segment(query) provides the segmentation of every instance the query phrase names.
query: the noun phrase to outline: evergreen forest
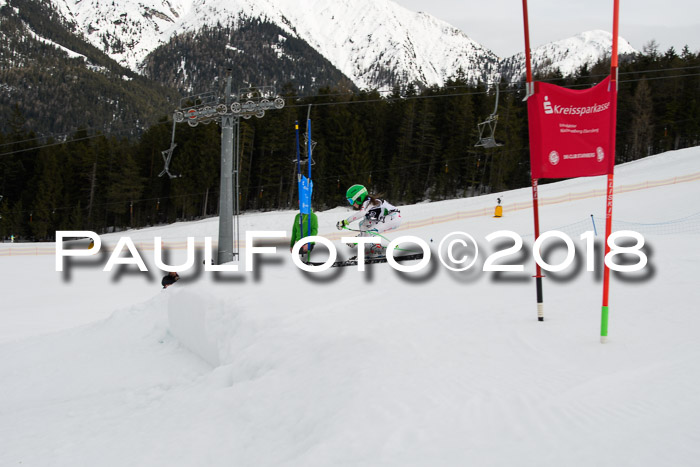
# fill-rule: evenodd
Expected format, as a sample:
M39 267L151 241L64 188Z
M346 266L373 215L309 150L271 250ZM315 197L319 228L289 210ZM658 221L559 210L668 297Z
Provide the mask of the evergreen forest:
M313 95L299 96L291 84L280 89L287 105L281 110L268 111L264 118L241 119L239 137L240 179L240 204L242 211L296 209L296 164L295 121L303 134L309 110L312 125L313 153L314 209L318 211L344 204L345 191L351 184L360 183L398 205L482 195L526 186L530 184L527 118L523 83L500 87L496 139L502 146L492 148L474 147L478 139L477 125L493 112L496 88L468 84L463 76L456 76L443 86L420 89L410 86L385 93L320 87ZM181 177L158 177L163 167L162 152L170 147L173 124L170 116L163 115L159 122L135 134L102 128L77 130L66 137L46 138L45 129L34 128L17 105L4 119L6 130L0 136L0 237L27 241L52 240L56 230L91 230L102 233L217 215L222 130L216 123L191 127L184 122L177 125L171 171ZM616 163L623 163L665 151L700 145L700 55L686 49L661 52L653 41L639 54L620 64ZM555 73L535 79L579 89L591 86L609 74L609 62L602 61L567 78Z

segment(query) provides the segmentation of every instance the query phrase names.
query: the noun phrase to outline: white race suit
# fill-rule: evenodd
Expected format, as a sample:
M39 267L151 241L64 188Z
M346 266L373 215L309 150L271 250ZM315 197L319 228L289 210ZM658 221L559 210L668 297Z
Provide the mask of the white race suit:
M349 224L359 219L362 219L359 225L360 234L357 236L367 237L372 236L372 232L380 233L398 228L401 223L401 217L400 212L396 207L384 200L378 199L374 201L378 204L372 204L371 199L369 198L364 202L359 210L353 212L351 216L346 219L346 223Z

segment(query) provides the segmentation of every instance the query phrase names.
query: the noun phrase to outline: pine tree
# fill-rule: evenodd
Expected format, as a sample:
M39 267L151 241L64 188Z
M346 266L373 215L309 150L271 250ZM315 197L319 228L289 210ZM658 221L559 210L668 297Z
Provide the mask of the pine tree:
M38 156L37 173L31 184L36 187L36 196L32 204L33 218L30 228L33 236L39 240L45 239L53 237L55 229L55 213L56 203L60 198L61 193L63 189L62 182L57 160L54 152L50 150L42 150Z
M9 202L3 198L0 201L0 240L8 238L12 233L11 224L11 212Z
M133 226L133 202L138 201L143 191L143 180L139 173L138 166L131 153L127 152L119 154L119 164L114 171L109 174L108 178L109 182L106 194L107 209L114 217L113 225L124 225Z
M474 147L477 137L476 121L474 115L471 92L473 88L469 87L464 76L459 74L453 79L448 81L443 92L458 95L448 98L440 99L440 107L437 113L438 125L442 147L437 188L438 198L451 198L465 192L475 178L475 163L476 159Z
M439 142L435 128L434 99L423 99L419 105L418 118L416 129L414 149L411 174L413 175L410 186L409 202L415 202L423 199L435 187L435 173L443 167L436 167L436 162L440 148ZM435 95L438 90L434 89L422 95Z
M416 100L411 100L392 102L392 108L391 117L396 124L395 136L395 146L391 154L389 179L390 181L390 194L389 198L397 202L407 200L410 178L409 173L413 150L416 115Z
M503 145L493 149L493 159L491 175L489 183L493 191L502 191L527 184L529 180L529 170L527 144L527 126L524 119L525 107L521 105L513 92L502 93L498 112L499 117L495 139Z
M627 160L635 160L647 156L652 139L652 116L653 112L651 94L649 86L646 80L642 79L638 84L634 95L632 121L630 125L629 148L629 152Z

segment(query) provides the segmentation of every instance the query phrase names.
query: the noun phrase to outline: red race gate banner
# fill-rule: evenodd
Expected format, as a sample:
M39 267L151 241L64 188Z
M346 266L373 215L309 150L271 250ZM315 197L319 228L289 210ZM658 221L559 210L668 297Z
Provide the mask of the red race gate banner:
M542 82L535 82L535 92L527 100L529 125L531 170L533 179L548 178L568 178L600 175L614 173L614 153L610 145L611 118L613 118L613 101L616 97L614 90L610 88L611 79L608 77L593 88L582 90L573 90Z

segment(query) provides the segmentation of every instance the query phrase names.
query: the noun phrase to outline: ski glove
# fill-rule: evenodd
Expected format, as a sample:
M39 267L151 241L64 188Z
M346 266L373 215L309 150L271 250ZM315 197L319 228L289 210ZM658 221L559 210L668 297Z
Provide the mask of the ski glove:
M338 230L341 230L345 228L348 224L347 220L340 220L342 221L338 221L336 225Z

